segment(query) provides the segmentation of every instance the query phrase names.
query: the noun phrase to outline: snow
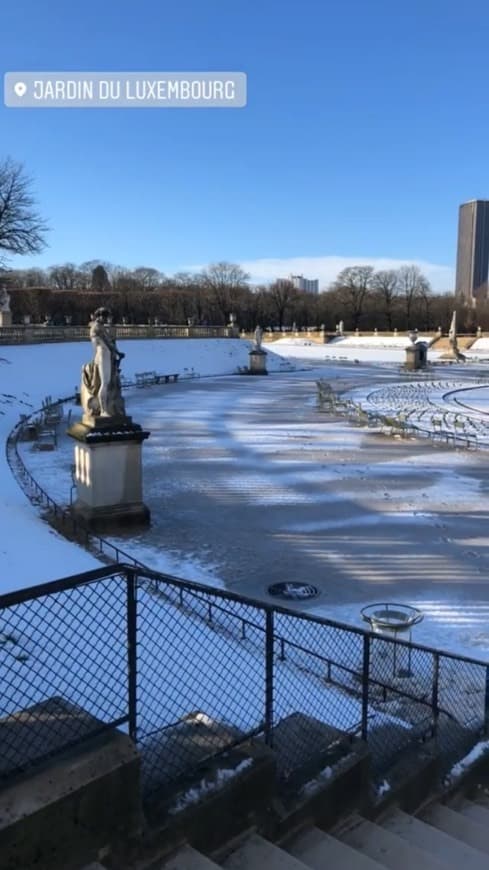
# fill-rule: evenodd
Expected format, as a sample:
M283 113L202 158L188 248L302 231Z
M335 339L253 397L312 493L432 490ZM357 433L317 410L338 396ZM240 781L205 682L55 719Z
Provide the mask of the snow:
M325 344L318 343L307 339L286 337L277 340L270 344L274 353L295 361L307 360L311 362L320 361L359 363L368 363L375 366L396 363L400 366L405 364L405 347L411 342L407 339L378 340L375 344L357 339L335 339ZM428 348L428 361L436 361L442 356L442 352Z
M446 779L450 782L459 777L481 757L487 753L489 749L489 740L478 742L463 759L456 763L452 768Z
M335 345L343 348L352 347L361 347L379 350L386 348L395 349L399 348L404 350L408 346L412 344L409 336L407 333L403 335L393 336L376 335L366 336L357 336L353 335L345 337L341 337L335 338L327 344L330 346ZM419 335L416 340L429 343L433 340L433 336L425 336Z
M151 533L111 539L140 562L165 573L269 600L266 585L290 578L319 586L320 598L294 607L360 627L360 608L377 600L400 600L422 609L425 620L412 633L416 642L489 660L488 544L485 529L489 489L483 453L435 449L429 444L410 441L396 446L390 439L316 410L315 378L324 377L364 406L386 414L401 410L428 429L437 415L453 430L458 420L489 445L489 390L458 366L447 375L401 382L397 365L403 352L388 348L349 348L347 361L324 362L325 346L286 338L267 346L269 371L284 372L283 358L310 359L315 368L262 379L229 376L246 363L250 343L239 340L181 340L119 342L126 354L124 374L130 377L147 367L188 376L179 383L126 391L127 410L152 434L143 451L154 522ZM178 721L196 707L204 719L223 719L243 732L258 726L263 719L263 627L240 639L242 611L237 612L233 631L212 628L196 613L141 590L139 606L156 617L160 630L145 640L146 673L140 687L142 736L151 744L153 732ZM46 626L0 625L0 677L12 676L25 692L24 704L43 699L46 684L68 699L79 702L81 687L73 689L69 665L82 655L113 689L110 699L116 718L125 704L116 687L119 674L115 659L106 660L107 625L100 613L99 597L82 595L78 610L65 616L72 628L61 655L58 638L46 632ZM362 716L358 700L325 681L326 659L355 668L361 667L361 635L344 635L280 615L274 629L285 639L285 659L276 663L276 717L300 711L344 730L357 730ZM0 458L1 592L98 567L97 559L50 530L21 492L2 454ZM85 343L0 348L0 437L5 439L20 415L40 406L47 393L55 397L72 394L81 364L89 358L90 346ZM469 722L480 721L484 702L485 668L468 665L462 674L447 658L440 671L441 706ZM73 442L61 434L57 451L36 452L28 442L19 445L25 463L56 502L69 503ZM382 705L369 709L370 728L389 722L406 730L416 723L398 699ZM410 678L393 678L398 687L430 696L432 657L419 653ZM125 627L116 593L110 591L113 649L125 657ZM372 659L373 673L392 676L391 650L377 638ZM80 636L77 612L92 623L91 646ZM97 681L84 687L86 702L97 715ZM369 366L351 364L361 351L369 357ZM358 688L343 670L342 679L352 688ZM189 619L194 654L189 657ZM397 354L395 366L388 364L388 354ZM240 709L233 687L240 684Z
M302 787L301 792L304 797L309 796L317 792L333 775L333 768L330 766L326 766L314 779L309 781Z
M489 352L489 338L479 338L470 346L470 351L475 351L477 352L482 351Z
M38 518L38 512L29 504L12 475L3 450L0 459L0 521L1 525L0 552L2 571L0 578L0 593L36 584L99 567L99 561L81 548L67 542ZM22 412L27 414L40 407L47 394L56 398L72 395L75 391L82 365L90 358L91 348L87 341L62 344L46 344L23 346L0 346L0 439L4 442ZM119 341L119 348L127 354L123 364L123 375L134 380L135 372L147 369L149 359L154 369L161 373L176 372L185 377L227 374L247 365L250 342L237 339L169 339ZM43 453L38 455L38 465L48 465L52 456L54 470L49 479L55 490L53 497L60 494L56 490L58 454ZM162 571L175 569L175 561L170 555L161 557L157 566ZM189 559L184 567L194 579L201 580L206 572L197 564L195 572ZM266 361L270 371L279 371L283 361L270 352ZM62 500L66 501L67 492L65 481Z
M483 623L489 616L486 592L479 579L485 575L487 545L482 529L454 526L457 516L483 516L487 508L486 484L473 466L477 459L463 451L408 450L401 459L384 455L380 463L370 465L365 448L365 431L340 420L331 424L315 411L314 386L306 403L310 410L298 418L276 416L283 402L300 403L304 386L320 375L358 384L350 395L378 410L412 409L424 422L423 413L444 415L447 422L463 414L482 439L488 389L460 378L445 380L398 382L393 372L335 364L311 371L263 379L228 378L219 382L190 379L184 383L129 391L126 400L135 420L149 426L152 434L143 451L146 463L154 453L149 489L163 506L182 496L188 505L200 497L231 508L237 501L248 508L245 523L261 510L282 520L272 533L298 564L313 554L321 574L303 578L294 571L288 577L313 582L335 571L342 582L334 599L312 603L316 612L358 625L358 610L373 599L358 591L353 606L343 599L344 577L351 586L371 584L374 598L379 584L399 584L396 596L425 609L425 621L416 630L415 639L468 654L489 656L489 632ZM113 538L112 542L151 568L218 587L230 588L229 573L237 579L231 588L243 589L241 578L262 574L260 589L255 585L244 590L255 595L268 583L288 578L263 547L268 531L255 532L256 559L243 541L243 565L231 557L228 568L215 544L219 524L208 529L205 542L197 536L197 522L190 525L186 535L169 535L165 506L153 540L146 535ZM5 569L1 581L4 591L95 567L98 561L81 549L66 542L39 520L36 511L26 500L1 457L4 484L0 498L0 516L5 531L0 544ZM74 372L87 357L88 344L77 344L3 348L0 352L3 399L0 427L4 438L21 412L39 405L46 392L59 396L73 391ZM147 351L159 355L152 363L156 369L210 374L212 361L217 374L234 369L236 360L243 362L250 343L232 340L203 341L173 340L157 342L124 342L128 375L147 367ZM57 502L68 504L71 481L72 439L61 437L59 449L50 453L33 451L28 443L19 446L29 469ZM407 552L402 537L424 533L431 528L443 549L411 555ZM403 589L410 574L434 580L423 595ZM165 474L159 485L157 470L169 460L176 474ZM287 340L279 340L269 352L270 359ZM389 542L392 536L402 536L396 552ZM26 538L36 550L36 561L23 543ZM389 558L382 558L384 542L389 543ZM226 548L233 548L232 532ZM351 494L345 510L345 492ZM463 590L471 581L470 594Z
M234 768L225 768L218 770L215 776L211 779L203 778L196 786L189 789L181 795L175 803L169 808L168 812L173 815L200 801L205 796L218 790L225 784L240 774L252 765L252 759L245 759Z

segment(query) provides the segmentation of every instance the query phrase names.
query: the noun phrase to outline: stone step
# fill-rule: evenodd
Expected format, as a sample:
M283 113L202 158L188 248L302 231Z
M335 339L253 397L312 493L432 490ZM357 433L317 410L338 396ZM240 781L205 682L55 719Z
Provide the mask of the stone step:
M227 870L308 870L307 865L257 834L251 834L239 848L226 858L222 865Z
M486 792L481 789L479 789L476 796L475 795L473 799L475 803L489 809L489 796Z
M382 821L382 826L387 830L404 839L411 844L421 849L431 857L436 858L446 867L467 870L487 870L488 861L486 855L427 823L407 814L400 810L396 811Z
M362 852L390 870L446 870L447 865L422 849L408 842L403 838L373 822L369 821L358 815L353 815L350 819L351 825L337 833L338 839L355 849Z
M286 851L314 870L325 870L325 868L334 868L334 870L385 870L385 866L347 845L336 838L316 828L310 828L286 844Z
M191 870L219 870L219 866L211 860L190 846L186 845L179 850L175 855L161 863L161 870Z
M489 827L489 808L473 801L466 799L464 799L454 806L455 809L466 817L473 820L475 822Z
M422 814L422 820L468 845L484 853L489 854L489 828L453 808L436 803ZM487 815L489 820L489 813L483 810Z

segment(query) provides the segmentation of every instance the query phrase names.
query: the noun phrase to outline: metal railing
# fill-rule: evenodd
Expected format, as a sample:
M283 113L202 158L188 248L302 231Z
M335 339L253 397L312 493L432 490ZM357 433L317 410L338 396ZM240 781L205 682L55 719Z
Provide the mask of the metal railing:
M431 421L431 427L423 426L419 420L410 419L409 414L394 411L390 414L373 409L366 409L359 403L335 393L327 382L317 381L317 397L319 411L328 410L338 414L361 426L379 429L388 435L397 435L401 437L414 437L427 438L434 443L443 442L448 446L470 449L476 449L487 448L487 443L477 437L477 433L466 431L465 425L454 422L452 429L448 428L443 417L443 412L434 413Z
M0 596L0 672L3 686L0 704L0 779L6 780L35 764L112 727L124 728L141 752L144 796L149 801L156 790L171 788L194 776L209 759L250 740L260 740L276 751L279 776L285 785L292 782L297 770L321 761L334 743L337 753L347 753L353 735L362 738L371 749L374 774L383 775L403 750L421 740L435 736L445 767L450 767L489 730L489 664L317 617L130 565L111 566Z
M133 324L121 325L114 325L116 339L183 338L239 338L240 334L238 328L231 326L202 326ZM0 345L63 342L89 340L89 327L69 325L52 326L36 325L16 325L8 327L0 327Z

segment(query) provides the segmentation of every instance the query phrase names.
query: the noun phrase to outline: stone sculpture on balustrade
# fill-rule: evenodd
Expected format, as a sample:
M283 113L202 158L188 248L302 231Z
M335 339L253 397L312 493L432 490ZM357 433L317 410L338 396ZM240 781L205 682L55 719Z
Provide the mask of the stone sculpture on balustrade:
M10 296L7 289L4 285L0 285L0 327L7 327L12 325L12 315L10 307Z

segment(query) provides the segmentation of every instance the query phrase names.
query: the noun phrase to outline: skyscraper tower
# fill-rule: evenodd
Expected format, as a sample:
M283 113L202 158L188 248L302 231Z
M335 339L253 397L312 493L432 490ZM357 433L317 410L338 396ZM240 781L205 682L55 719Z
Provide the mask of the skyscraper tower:
M473 200L460 205L459 217L456 280L456 293L457 299L471 306L475 305L477 300L488 298L489 248L489 200Z

